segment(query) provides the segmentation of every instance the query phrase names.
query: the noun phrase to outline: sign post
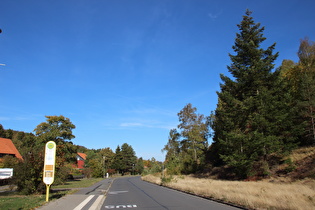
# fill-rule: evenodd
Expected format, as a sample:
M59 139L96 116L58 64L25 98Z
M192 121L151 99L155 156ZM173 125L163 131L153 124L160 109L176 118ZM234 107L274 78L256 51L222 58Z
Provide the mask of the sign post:
M45 150L44 169L43 177L43 181L46 185L46 202L48 202L49 198L49 189L51 184L53 183L55 174L55 164L56 148L56 144L54 141L50 141L46 143Z

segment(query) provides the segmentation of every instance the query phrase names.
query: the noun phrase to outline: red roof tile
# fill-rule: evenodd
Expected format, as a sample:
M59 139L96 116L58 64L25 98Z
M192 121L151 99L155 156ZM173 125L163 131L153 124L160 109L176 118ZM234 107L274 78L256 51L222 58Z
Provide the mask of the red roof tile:
M85 160L86 160L86 156L88 156L84 153L77 153L79 156Z
M0 138L0 154L9 154L14 155L18 158L22 160L23 160L23 159L19 152L16 148L13 143L10 139L2 138Z

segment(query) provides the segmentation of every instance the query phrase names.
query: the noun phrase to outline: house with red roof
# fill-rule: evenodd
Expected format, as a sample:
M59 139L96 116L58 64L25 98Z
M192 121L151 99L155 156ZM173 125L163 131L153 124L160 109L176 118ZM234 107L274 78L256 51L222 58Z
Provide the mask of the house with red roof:
M84 153L77 153L77 168L82 169L84 168L85 164L86 156L88 156Z
M7 155L15 157L21 160L23 160L22 156L21 155L13 143L10 139L2 138L0 138L0 159Z

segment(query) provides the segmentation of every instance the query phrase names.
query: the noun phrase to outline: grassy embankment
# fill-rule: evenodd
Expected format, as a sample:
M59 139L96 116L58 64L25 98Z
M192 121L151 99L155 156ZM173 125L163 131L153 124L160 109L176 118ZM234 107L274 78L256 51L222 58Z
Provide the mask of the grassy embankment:
M314 178L315 152L315 147L311 148L297 150L290 155L293 165L296 169L285 175L275 175L263 180L257 181L229 181L210 178L197 178L194 176L173 176L170 182L161 183L161 176L154 175L150 175L143 177L144 180L200 196L238 205L251 209L300 209L302 210L315 209L315 182ZM288 167L286 164L278 166L278 170ZM314 176L311 178L305 178L303 173ZM294 178L299 176L299 179Z
M17 192L4 192L0 193L0 209L3 210L14 210L12 209L27 210L34 209L37 207L44 205L46 202L46 195L21 195ZM69 194L73 193L79 189L79 188L88 187L92 185L97 182L102 180L102 178L99 178L95 179L88 179L76 180L67 182L63 185L60 185L52 186L52 192L50 193L49 200L50 201L57 199L67 194ZM55 189L62 189L60 188L64 189L68 189L66 190L59 191Z

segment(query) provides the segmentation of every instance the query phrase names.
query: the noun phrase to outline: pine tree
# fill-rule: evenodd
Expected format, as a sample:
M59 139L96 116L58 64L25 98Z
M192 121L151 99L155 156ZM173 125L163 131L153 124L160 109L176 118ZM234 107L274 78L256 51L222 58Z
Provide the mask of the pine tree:
M232 47L237 55L229 55L232 62L228 69L231 74L235 79L233 80L226 76L220 75L224 83L220 85L222 90L218 94L218 104L214 116L214 120L212 124L214 132L214 147L217 148L218 156L227 164L234 167L236 174L241 177L246 177L249 173L254 162L266 158L268 154L282 150L285 143L289 144L293 139L286 131L292 127L288 105L290 96L285 94L283 83L279 76L279 71L273 72L274 64L273 64L279 53L273 53L276 44L272 45L265 50L260 47L261 43L266 39L263 35L264 27L260 27L260 23L255 23L251 16L251 12L247 9L246 13L238 27L240 31L236 36L235 45Z
M135 152L131 145L129 145L126 143L125 143L121 146L122 162L122 169L123 173L128 173L126 172L132 173L134 170L135 165L137 161L137 156L136 158Z
M119 145L118 145L115 151L115 155L113 159L113 161L111 167L112 168L116 170L116 172L120 173L121 171L122 173L123 163L123 159L121 149Z

